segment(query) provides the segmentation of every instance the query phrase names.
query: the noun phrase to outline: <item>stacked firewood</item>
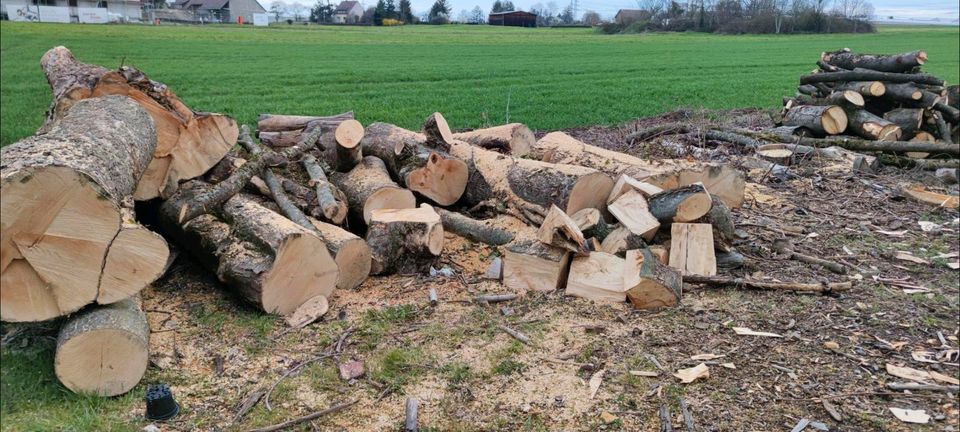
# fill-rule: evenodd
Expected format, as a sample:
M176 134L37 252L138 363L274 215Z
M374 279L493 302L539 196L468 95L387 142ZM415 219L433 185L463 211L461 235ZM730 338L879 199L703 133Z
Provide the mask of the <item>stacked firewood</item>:
M285 316L290 326L303 326L325 314L338 289L357 289L369 276L426 272L439 261L446 231L506 250L496 275L515 290L554 291L597 300L626 301L640 308L675 306L680 300L682 282L750 285L750 281L716 278L718 261L734 262L732 209L742 204L745 184L741 172L729 167L671 159L652 162L584 143L558 131L537 139L526 125L512 124L453 134L440 112L429 115L418 132L385 123L359 124L350 112L332 116L262 115L253 131L222 115L191 111L167 88L130 66L114 71L78 62L66 48L56 47L43 56L43 69L55 93L48 123L39 133L2 150L2 320L35 322L67 315L58 340L55 374L71 390L107 395L124 393L137 384L147 367L149 329L137 294L164 273L169 264L168 240L176 243L241 298L265 312ZM516 217L525 228L507 230L479 216ZM820 291L850 286L780 284L779 288ZM138 220L153 221L145 228Z
M839 51L823 53L814 72L801 77L795 97L784 98L783 127L780 132L795 135L817 137L845 134L878 141L900 141L953 143L957 127L960 123L960 111L957 107L957 86L946 88L943 79L920 71L921 66L928 60L924 50L894 55L874 55L860 54L844 49ZM928 156L928 152L909 152L909 156L920 158Z

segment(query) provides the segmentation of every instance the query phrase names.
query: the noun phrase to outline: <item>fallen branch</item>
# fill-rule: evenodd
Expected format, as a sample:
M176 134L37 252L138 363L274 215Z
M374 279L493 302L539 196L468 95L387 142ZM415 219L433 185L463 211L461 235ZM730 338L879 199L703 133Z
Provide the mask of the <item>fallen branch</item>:
M886 384L888 389L900 391L930 391L937 392L960 393L960 386L956 385L943 385L931 384L909 383L900 383L895 382Z
M348 209L345 196L340 190L330 183L314 156L307 154L301 162L310 178L309 185L315 188L318 204L322 210L324 215L327 220L337 225L341 224L347 215Z
M418 429L417 421L418 411L418 399L411 397L406 398L405 411L405 415L404 428L405 432L416 432Z
M493 295L482 295L475 298L476 303L494 303L514 300L519 297L515 294L495 294Z
M453 212L438 207L434 209L440 216L444 230L454 233L469 239L491 245L497 246L506 244L513 240L514 235L507 231L490 224Z
M530 338L516 330L513 329L505 325L501 325L499 328L517 340L526 345L530 345Z
M800 80L800 84L809 84L833 82L868 81L881 81L895 83L912 83L940 86L944 86L944 81L932 75L923 73L911 74L881 72L865 69L857 68L851 71L829 72L817 73L801 76Z
M713 286L731 286L765 290L779 290L826 293L846 291L852 289L852 282L824 283L807 283L785 282L764 282L745 279L719 276L709 276L683 275L683 282L691 284L697 284Z
M351 406L359 402L359 398L355 400L337 405L331 407L314 413L274 425L250 430L250 432L271 432L283 430L299 424L317 419L328 414L335 413Z
M898 141L874 141L848 137L815 138L799 137L771 130L769 135L778 140L785 143L792 143L821 148L835 146L856 151L887 152L905 153L910 152L923 152L956 156L960 156L960 146L949 144L930 142Z

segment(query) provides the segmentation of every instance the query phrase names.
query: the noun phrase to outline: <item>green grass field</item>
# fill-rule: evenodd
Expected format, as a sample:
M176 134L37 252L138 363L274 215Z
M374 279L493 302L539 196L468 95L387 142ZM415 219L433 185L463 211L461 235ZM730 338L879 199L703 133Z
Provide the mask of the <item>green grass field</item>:
M3 22L0 26L0 103L2 107L0 145L30 134L40 125L50 95L37 61L45 50L55 45L67 45L81 60L115 68L122 63L139 66L153 78L169 84L194 109L224 112L250 124L260 112L322 114L353 110L362 122L385 121L415 128L431 111L442 111L454 127L473 127L510 120L524 122L536 129L552 129L591 124L612 124L685 106L711 108L774 107L783 95L792 94L799 76L812 69L820 51L845 47L872 52L895 52L924 48L931 55L927 70L955 84L960 78L960 34L957 27L884 27L875 35L725 36L699 34L599 35L588 29L525 29L478 26L417 26L386 28L294 27L270 28L41 25Z

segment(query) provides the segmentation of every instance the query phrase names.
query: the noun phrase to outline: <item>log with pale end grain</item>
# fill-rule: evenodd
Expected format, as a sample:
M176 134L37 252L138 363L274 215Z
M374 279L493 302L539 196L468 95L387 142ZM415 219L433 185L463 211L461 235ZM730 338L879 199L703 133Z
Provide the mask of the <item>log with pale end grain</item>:
M860 136L868 139L882 141L898 141L902 134L900 127L893 123L877 116L864 109L849 109L847 112L850 130Z
M637 190L646 198L661 192L663 192L663 189L653 184L637 180L625 174L621 174L614 185L607 199L607 203L608 205L625 193L631 190Z
M922 89L911 83L901 83L899 84L887 84L885 93L884 94L884 98L895 102L913 102L920 101L923 97Z
M410 191L402 188L391 179L383 161L373 156L365 156L360 163L347 173L331 173L330 180L346 195L350 210L358 219L368 224L373 211L380 209L401 209L414 208L416 204L416 199Z
M851 90L838 90L831 93L825 97L821 98L804 95L799 95L793 98L784 98L784 106L787 110L796 106L807 105L812 105L825 106L829 105L846 106L854 106L861 107L865 105L865 101L862 95L858 92Z
M847 128L848 119L843 109L835 105L813 106L808 105L806 106L797 106L790 109L784 116L783 124L787 126L800 126L812 131L816 134L821 135L833 135L841 133Z
M908 72L924 64L927 59L927 54L923 51L916 51L892 55L876 55L855 53L845 49L833 52L824 52L821 56L821 60L829 65L848 70L859 68L867 69L882 72L892 72L897 73Z
M572 252L578 255L585 255L589 254L589 250L583 234L580 230L578 225L565 213L553 204L548 211L543 222L537 232L537 238L543 243L562 248Z
M551 246L535 240L521 240L506 246L503 261L503 284L509 288L523 290L533 290L547 292L553 291L565 285L569 267L571 253L564 249Z
M169 252L165 241L136 223L132 216L133 195L139 178L152 160L157 137L149 114L133 100L121 95L75 101L68 111L50 124L46 133L26 138L0 150L0 287L0 319L7 321L43 321L73 312L92 302L108 303L132 296L161 275Z
M625 227L618 227L609 233L609 235L601 242L601 251L611 254L622 256L628 250L646 247L646 244L640 235L635 234Z
M362 158L362 147L360 144L364 134L364 129L361 123L355 120L351 119L344 121L337 126L335 130L337 165L336 170L342 172L347 172L359 163Z
M857 68L851 71L816 73L800 76L800 85L809 84L839 82L864 81L879 81L897 83L911 83L939 86L944 84L943 80L933 75L921 73L913 74L906 74L882 72L860 68Z
M852 91L858 93L862 96L873 97L878 97L883 96L886 92L886 87L884 83L877 81L855 81L853 82L848 82L837 85L835 90L842 91Z
M627 251L622 276L622 282L627 298L636 309L651 309L677 306L681 300L682 290L682 278L679 271L661 262L653 251L647 248Z
M655 163L622 153L583 143L562 132L553 132L538 140L531 154L536 158L546 162L586 166L615 177L625 174L633 178L664 189L671 189L695 183L703 183L711 193L719 196L732 208L739 207L743 202L745 182L742 173L727 165L698 164L680 160L660 160Z
M370 248L365 240L346 230L334 225L322 222L313 218L308 218L319 237L323 240L339 269L337 287L341 289L352 289L361 285L367 278L371 271L372 260Z
M794 151L789 148L784 144L768 144L758 147L756 150L756 156L764 160L784 166L787 166L792 164L794 157Z
M181 206L203 194L211 186L196 180L182 184L177 194L160 205L159 222L165 233L197 257L202 265L217 275L218 279L251 303L265 312L283 315L291 313L306 301L318 295L332 297L339 275L337 264L329 254L326 243L312 232L242 194L235 195L219 207L184 224L179 223L178 217Z
M598 209L592 208L584 208L570 216L573 221L578 226L585 237L591 238L601 243L615 227L606 223L602 214Z
M901 138L907 140L912 139L919 130L923 119L923 109L899 108L885 112L883 118L901 128Z
M674 223L671 227L671 236L669 265L678 270L684 275L689 274L705 276L712 276L717 274L712 227L708 224L688 223Z
M514 235L507 231L498 227L491 223L474 219L457 213L440 208L435 208L435 210L440 216L445 231L454 233L468 239L496 246L507 244L513 240Z
M383 160L390 175L405 187L443 206L455 203L464 193L468 179L468 170L465 162L451 157L445 150L437 150L428 146L429 140L423 135L385 123L373 123L367 127L361 146L364 154L375 156Z
M570 265L570 271L565 290L565 295L580 297L592 300L601 301L622 302L626 299L623 276L624 260L614 255L601 252L594 252L586 256L574 257Z
M266 132L301 131L310 127L321 127L324 129L334 129L343 121L355 119L352 111L330 116L311 116L268 114L261 114L258 116L257 127L258 132Z
M106 397L119 395L128 392L138 384L144 375L148 364L150 331L146 316L141 309L139 295L112 304L94 306L68 318L61 328L57 339L54 366L56 376L65 387L76 393Z
M613 216L625 227L633 233L648 241L653 239L660 227L660 222L651 212L647 200L642 193L636 190L631 190L618 198L612 203L608 205L608 209Z
M428 146L435 149L439 149L444 151L448 151L451 143L454 139L453 134L449 127L447 122L441 113L434 111L425 121L422 128L422 132L426 138Z
M688 222L696 220L708 213L712 204L712 198L702 184L693 184L668 190L652 196L648 200L648 207L653 216L663 224L674 222Z
M440 217L431 206L424 204L417 208L393 209L377 209L372 212L366 237L372 259L371 274L413 273L422 271L429 267L442 252L444 240L444 231Z
M461 140L482 148L517 157L527 156L536 142L535 134L526 125L519 123L511 123L503 125L454 134L453 139Z
M345 220L348 212L347 198L340 189L330 183L323 170L313 155L306 154L301 161L310 179L308 185L314 188L318 204L322 211L324 218L334 224L339 225Z

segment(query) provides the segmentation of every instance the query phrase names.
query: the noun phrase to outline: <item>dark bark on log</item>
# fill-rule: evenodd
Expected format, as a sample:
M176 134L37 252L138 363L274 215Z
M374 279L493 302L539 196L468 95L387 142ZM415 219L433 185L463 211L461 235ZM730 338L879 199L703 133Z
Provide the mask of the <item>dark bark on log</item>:
M658 415L661 423L660 432L674 432L672 424L672 417L668 405L662 405L658 411Z
M852 289L852 282L828 283L804 283L782 282L765 282L752 280L719 276L710 276L684 275L683 278L684 283L705 285L718 287L723 286L741 287L764 290L779 290L828 293L846 291Z
M901 139L908 140L913 137L920 128L923 116L923 110L919 109L904 108L900 108L889 111L884 114L884 119L897 125L902 131Z
M923 97L923 92L917 85L910 83L906 83L892 84L886 84L886 91L883 98L898 102L915 102L921 100Z
M735 226L734 219L730 210L718 197L713 196L711 209L708 213L697 221L697 223L707 223L711 224L715 241L715 248L727 252L735 239Z
M802 76L800 80L800 84L808 84L832 82L871 81L882 81L896 83L912 83L940 86L944 85L943 81L935 76L921 73L915 74L908 74L881 72L858 68L851 71L816 73Z
M863 109L846 109L849 125L849 130L857 133L859 136L873 140L884 141L898 141L902 135L901 129L893 123L877 116Z
M960 109L942 102L943 101L939 101L933 104L933 108L943 114L945 118L951 123L955 125L960 124Z
M690 129L688 125L681 123L669 123L639 130L630 134L625 137L628 142L644 142L660 136L689 133Z
M796 106L788 110L783 119L783 124L787 126L799 126L810 130L819 135L831 135L843 132L847 125L846 116L841 108L833 105L821 106Z
M320 127L324 129L335 129L342 121L355 118L353 112L347 112L331 116L304 116L294 115L260 114L258 117L257 130L260 132L271 132L292 131L306 129L309 127Z
M491 245L497 246L506 244L512 241L514 237L513 234L486 222L473 219L463 215L440 208L435 208L436 212L440 215L443 226L445 230L469 239Z
M804 95L800 95L793 98L785 98L784 105L788 110L795 106L805 105L826 106L830 105L862 107L865 103L863 97L858 93L846 90L832 92L825 97L821 98Z
M923 152L956 156L960 156L960 148L954 145L940 143L926 142L894 141L874 141L852 138L853 137L810 138L774 133L773 135L784 143L795 143L820 148L835 146L855 151L888 152L902 153L911 152Z
M833 52L825 53L821 56L821 60L831 65L844 69L852 70L858 68L866 69L883 72L888 72L899 73L908 72L924 64L927 59L927 54L923 51L916 51L892 55L878 55L862 54L846 51Z
M881 154L879 158L883 164L904 168L915 168L932 171L944 168L951 168L956 169L960 168L960 160L956 159L917 159L906 157L902 157L893 155Z
M711 198L702 185L696 184L662 192L650 197L648 202L650 211L663 225L675 222L688 222L698 219L708 213L712 204Z
M942 113L936 112L932 113L936 128L936 135L944 142L948 144L953 144L950 127L944 119Z
M423 125L423 133L426 137L427 145L432 148L448 152L450 148L450 145L453 140L453 135L444 117L440 113L435 112L426 119Z
M853 91L867 97L878 97L883 96L886 92L886 87L882 82L876 81L854 81L852 82L847 82L836 85L834 89L838 91Z
M801 94L811 96L817 96L819 92L818 88L816 86L809 84L798 86L798 92Z
M845 69L832 65L826 62L821 59L816 62L821 71L826 72L837 72L845 70Z
M342 191L330 183L316 159L311 155L307 154L301 161L310 178L310 186L314 188L318 203L323 212L324 219L336 225L342 224L346 217L348 211L347 200Z

